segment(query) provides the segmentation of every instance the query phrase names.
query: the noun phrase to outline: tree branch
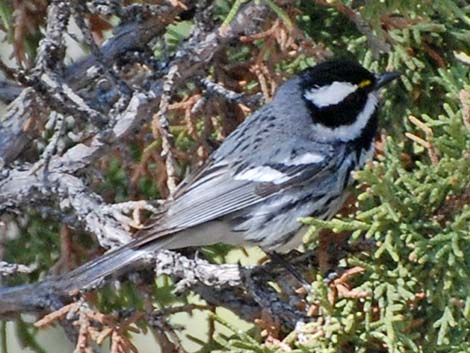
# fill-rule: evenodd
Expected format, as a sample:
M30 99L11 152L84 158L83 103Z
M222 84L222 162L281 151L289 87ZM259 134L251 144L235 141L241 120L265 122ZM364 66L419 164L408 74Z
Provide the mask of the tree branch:
M112 128L103 130L94 137L88 145L83 143L70 148L64 155L51 157L48 166L47 180L44 176L44 165L40 162L28 170L4 170L5 175L0 182L0 211L4 211L10 208L47 200L52 196L60 198L59 207L65 211L73 209L74 219L79 219L86 230L97 236L102 246L106 247L130 241L129 235L113 216L103 210L103 202L101 198L89 190L81 179L77 178L72 174L88 166L102 156L111 146L120 141L137 128L144 121L150 117L153 106L153 99L142 93L136 93L131 100L126 110L117 116L116 123Z
M7 113L0 125L0 164L9 164L20 154L33 138L38 137L39 127L44 125L47 118L46 111L43 101L30 89L26 89L9 105ZM166 27L184 9L165 6L161 6L159 14L146 19L142 22L137 20L132 22L122 24L116 28L114 36L104 43L100 49L103 63L110 66L120 57L130 50L144 49L150 40L164 31ZM63 80L73 91L77 91L87 86L97 78L98 70L92 70L97 66L98 60L93 54L65 68L63 75ZM188 6L193 6L195 2L189 2ZM30 127L33 120L35 129Z
M271 264L253 267L243 267L237 264L230 264L216 265L201 259L190 259L176 252L164 250L146 256L140 259L138 264L134 264L134 268L153 265L158 276L164 274L169 276L177 282L177 291L182 294L191 290L197 293L211 305L223 306L231 310L244 319L251 321L260 316L263 310L269 310L271 314L282 318L283 325L293 328L300 321L309 320L304 311L296 308L290 304L288 299L282 299L268 283L278 277L286 277L286 272L284 268L275 267ZM0 288L0 316L5 317L14 313L27 312L49 311L58 309L53 304L59 302L68 303L77 294L77 290L70 290L66 275L58 278L51 277L40 283L9 288ZM310 254L297 258L292 264L302 264ZM102 279L100 287L114 278ZM81 286L76 282L73 286Z

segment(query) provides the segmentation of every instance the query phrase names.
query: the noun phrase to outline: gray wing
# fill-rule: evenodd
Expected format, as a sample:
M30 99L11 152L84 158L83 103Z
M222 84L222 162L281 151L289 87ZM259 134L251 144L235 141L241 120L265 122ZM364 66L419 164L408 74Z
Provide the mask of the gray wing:
M322 171L327 170L333 161L330 157L314 163L295 165L288 165L276 163L267 163L256 168L241 168L238 163L228 164L222 161L218 162L210 161L199 171L182 184L175 193L173 200L168 203L164 211L151 223L139 232L138 237L131 245L135 248L140 247L156 239L221 217L251 206L263 201L275 194L284 192L289 188L301 186L322 174Z

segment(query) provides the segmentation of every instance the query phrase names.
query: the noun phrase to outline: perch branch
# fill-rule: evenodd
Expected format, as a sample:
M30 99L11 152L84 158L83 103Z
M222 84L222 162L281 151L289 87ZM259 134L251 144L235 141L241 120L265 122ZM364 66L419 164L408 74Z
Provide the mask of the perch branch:
M200 259L190 259L176 252L164 250L149 254L139 260L139 267L143 265L148 266L153 265L157 274L165 274L177 281L177 289L181 294L191 290L197 293L211 305L223 306L233 311L241 317L247 320L252 321L261 315L261 311L268 310L274 315L282 317L283 323L290 327L294 327L300 321L308 320L305 312L294 307L287 301L283 300L267 283L277 276L286 277L285 268L277 268L270 264L253 267L243 267L236 264L228 264L216 265ZM13 313L24 312L52 311L54 302L70 302L72 295L77 295L77 288L86 289L82 283L73 283L75 289L71 288L65 276L60 282L52 278L39 283L9 288L0 288L0 316L6 316ZM298 257L293 263L301 264L305 259L307 255ZM100 282L101 286L114 278L107 278Z

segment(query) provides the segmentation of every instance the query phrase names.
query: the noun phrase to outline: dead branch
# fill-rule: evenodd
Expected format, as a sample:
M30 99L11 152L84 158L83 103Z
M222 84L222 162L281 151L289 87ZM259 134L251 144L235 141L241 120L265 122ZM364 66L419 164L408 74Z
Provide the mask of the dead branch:
M20 154L32 139L38 136L38 127L44 125L47 117L44 103L32 89L26 89L9 105L7 113L0 125L0 159L2 163L8 165ZM161 33L166 27L183 9L161 6L156 14L141 21L126 22L116 28L114 36L104 43L100 49L102 56L102 63L109 66L128 51L144 49L150 40ZM97 78L99 70L94 69L97 65L97 59L93 54L65 68L63 74L63 82L75 92L87 86ZM96 96L95 92L90 96Z
M168 120L168 115L169 105L176 75L178 74L178 67L174 64L170 69L165 78L162 89L162 93L160 101L160 105L158 113L154 117L152 127L155 138L160 137L162 141L162 156L165 160L167 175L167 185L170 195L175 191L177 183L176 178L176 162L172 151L173 145L173 138L169 130L170 124Z
M81 179L72 175L88 166L102 156L114 143L118 142L137 128L142 121L151 117L152 99L141 93L137 93L131 100L127 109L117 117L115 126L110 129L104 130L95 136L89 144L77 144L61 156L51 157L48 166L47 180L44 176L44 165L38 164L27 170L18 169L4 170L6 175L0 182L0 211L26 204L30 205L54 197L59 197L59 208L65 212L72 210L75 219L79 220L78 224L82 224L82 228L96 235L102 246L106 247L118 245L129 241L130 237L121 224L104 209L102 198L92 192Z
M288 300L281 299L274 289L267 282L274 279L278 276L286 276L286 270L270 264L253 267L243 267L236 264L229 264L217 265L201 259L190 259L178 253L171 251L160 251L140 259L139 267L153 265L157 274L164 274L169 276L177 282L177 291L182 294L186 293L191 290L197 293L210 305L222 306L231 310L245 320L252 321L256 318L261 316L261 311L267 310L274 316L280 317L283 324L289 327L295 327L297 322L309 320L304 311L298 309L290 304ZM51 311L56 310L54 303L61 302L67 303L77 294L77 290L86 290L86 283L68 283L66 275L56 278L52 277L42 282L34 284L8 288L0 288L0 318L13 313L26 312ZM307 257L302 256L292 263L302 264ZM99 286L109 283L113 278L107 278L100 282Z

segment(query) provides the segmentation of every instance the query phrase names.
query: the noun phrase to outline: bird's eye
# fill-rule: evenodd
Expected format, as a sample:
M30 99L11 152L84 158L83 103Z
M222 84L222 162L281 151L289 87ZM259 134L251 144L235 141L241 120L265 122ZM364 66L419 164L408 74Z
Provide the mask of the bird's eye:
M362 81L358 84L358 87L363 88L364 88L371 85L372 81L371 83L371 80L367 79Z

